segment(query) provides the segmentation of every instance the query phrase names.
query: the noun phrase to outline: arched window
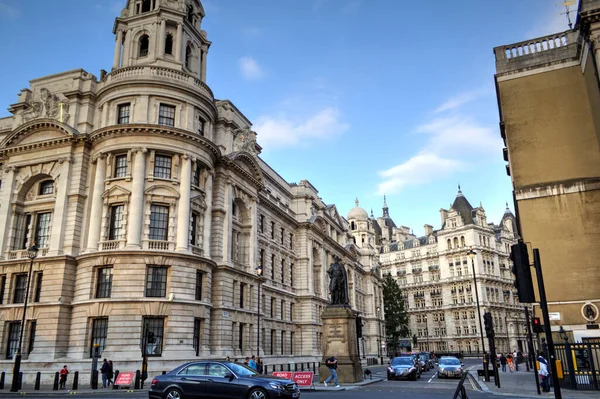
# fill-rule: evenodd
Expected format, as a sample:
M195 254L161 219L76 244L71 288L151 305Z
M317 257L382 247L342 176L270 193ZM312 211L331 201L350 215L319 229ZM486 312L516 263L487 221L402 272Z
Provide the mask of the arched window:
M461 247L465 247L466 243L465 245L465 237L463 236L461 236Z
M149 45L149 39L148 35L143 35L139 40L139 57L144 57L148 55Z
M142 0L142 5L141 12L143 13L151 11L151 0Z
M447 249L452 249L452 243L450 239L447 239Z
M454 247L457 248L459 247L459 242L457 237L456 236L453 240Z
M351 230L355 230L355 224L353 220L351 223Z
M186 46L185 63L186 68L191 69L192 55L192 48L190 44L189 44Z
M173 55L173 37L171 34L167 34L165 40L165 54Z

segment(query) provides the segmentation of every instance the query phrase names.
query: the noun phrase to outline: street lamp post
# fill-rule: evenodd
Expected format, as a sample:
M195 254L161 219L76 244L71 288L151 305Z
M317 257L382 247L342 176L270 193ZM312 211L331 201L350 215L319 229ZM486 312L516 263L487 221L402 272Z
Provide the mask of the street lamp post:
M261 264L255 269L258 279L258 285L257 316L257 356L261 357L260 356L260 319L261 313L260 315L261 309L261 288L263 277L263 268Z
M425 328L426 339L427 345L426 343L427 349L427 351L430 352L429 341L429 339L428 328Z
M381 326L380 316L381 312L381 307L379 306L378 305L376 309L377 313L378 335L378 340L379 344L378 345L378 354L380 357L381 364L383 365L383 350L382 345Z
M22 320L21 320L18 346L17 351L14 355L15 360L12 383L10 391L13 392L18 392L20 385L20 374L21 358L23 335L25 327L26 316L28 301L28 297L32 273L33 263L38 254L38 249L35 243L28 249L28 255L30 262L25 295L24 300Z
M478 317L482 349L484 355L483 359L483 363L485 376L485 380L489 382L489 377L487 373L486 355L485 348L485 343L482 324L481 317L480 304L479 300L477 284L476 273L474 262L474 258L476 257L476 251L471 247L467 253L471 260L472 265L474 288L476 298L477 312L477 319Z

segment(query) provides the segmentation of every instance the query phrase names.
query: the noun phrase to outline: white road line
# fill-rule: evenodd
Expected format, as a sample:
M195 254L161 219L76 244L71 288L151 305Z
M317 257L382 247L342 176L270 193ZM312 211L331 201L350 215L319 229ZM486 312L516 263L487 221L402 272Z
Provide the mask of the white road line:
M435 374L429 379L428 383L429 383L435 378Z

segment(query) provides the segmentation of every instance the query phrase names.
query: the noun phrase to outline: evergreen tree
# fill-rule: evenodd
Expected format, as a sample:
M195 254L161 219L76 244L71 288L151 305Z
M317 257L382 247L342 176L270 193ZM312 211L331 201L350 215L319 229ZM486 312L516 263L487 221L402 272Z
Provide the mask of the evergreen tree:
M393 347L393 351L397 352L397 345L399 337L407 337L409 334L409 320L401 290L398 284L391 274L386 274L383 280L383 294L384 300L385 322L386 333L388 342Z

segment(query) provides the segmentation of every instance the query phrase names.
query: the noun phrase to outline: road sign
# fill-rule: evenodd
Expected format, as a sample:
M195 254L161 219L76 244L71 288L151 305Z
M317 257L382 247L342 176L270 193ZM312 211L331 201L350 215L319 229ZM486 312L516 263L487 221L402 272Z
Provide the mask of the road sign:
M292 376L294 374L291 372L278 371L274 371L272 374L273 376L278 377L284 378L290 380L292 380Z
M297 383L298 386L310 387L313 383L313 372L312 372L306 371L308 372L294 372L293 375L293 381Z
M131 386L135 373L136 372L120 372L118 375L114 385L119 386Z

